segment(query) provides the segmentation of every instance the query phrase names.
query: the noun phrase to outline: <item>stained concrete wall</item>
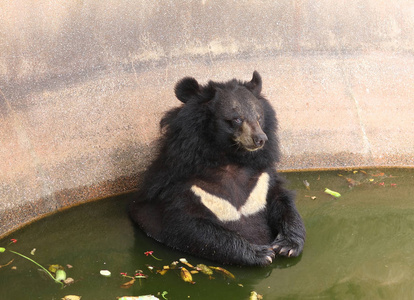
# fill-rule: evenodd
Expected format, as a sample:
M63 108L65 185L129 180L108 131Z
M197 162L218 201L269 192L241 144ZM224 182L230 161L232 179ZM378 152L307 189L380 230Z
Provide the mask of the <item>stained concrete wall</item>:
M253 70L259 70L264 80L264 92L276 109L280 123L280 135L283 157L277 168L282 170L363 166L414 166L414 84L414 3L403 0L386 1L366 0L337 1L285 0L216 0L181 1L89 0L18 0L0 2L0 236L38 217L78 203L134 189L139 179L138 175L151 158L160 118L165 111L179 104L173 94L174 83L183 76L195 76L202 84L209 80L250 79Z

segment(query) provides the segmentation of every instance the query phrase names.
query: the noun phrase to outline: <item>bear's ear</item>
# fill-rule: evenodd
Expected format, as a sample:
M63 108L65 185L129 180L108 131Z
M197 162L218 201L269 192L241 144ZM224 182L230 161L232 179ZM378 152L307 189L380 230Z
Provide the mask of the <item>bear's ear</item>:
M259 96L261 92L262 88L262 79L260 75L256 70L255 72L254 70L252 79L251 81L246 83L245 85L254 95Z
M195 78L189 77L185 77L178 82L175 87L175 94L178 99L182 102L185 103L189 101L191 99L200 95L201 91L201 89L198 83Z

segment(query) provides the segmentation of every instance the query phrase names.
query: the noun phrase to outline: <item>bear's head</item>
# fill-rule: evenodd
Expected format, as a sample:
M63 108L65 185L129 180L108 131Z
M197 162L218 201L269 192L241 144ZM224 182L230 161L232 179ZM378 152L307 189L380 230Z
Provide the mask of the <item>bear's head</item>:
M247 82L242 82L234 79L228 82L220 83L211 81L205 86L200 85L193 77L187 77L178 82L175 88L175 93L177 98L188 106L195 106L204 111L209 115L206 119L207 126L217 144L223 147L233 147L239 151L250 152L254 152L264 147L269 140L269 134L273 134L274 126L274 113L268 102L261 96L262 82L261 76L255 71L251 80Z

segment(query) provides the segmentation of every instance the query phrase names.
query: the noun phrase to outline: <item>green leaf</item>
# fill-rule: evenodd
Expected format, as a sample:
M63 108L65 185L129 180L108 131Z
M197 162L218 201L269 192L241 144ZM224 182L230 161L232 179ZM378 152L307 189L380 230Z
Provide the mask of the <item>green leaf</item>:
M5 251L6 249L2 247L0 247L0 253L6 252Z

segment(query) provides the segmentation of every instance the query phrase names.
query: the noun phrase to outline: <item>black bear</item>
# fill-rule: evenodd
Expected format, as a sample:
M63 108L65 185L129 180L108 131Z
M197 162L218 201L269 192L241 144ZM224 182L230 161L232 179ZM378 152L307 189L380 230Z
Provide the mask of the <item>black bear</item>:
M276 172L275 165L279 157L279 149L276 134L277 123L274 111L267 100L261 95L262 81L259 73L254 71L252 81L244 82L235 79L222 83L210 81L207 85L201 85L193 78L187 77L176 83L175 96L184 104L167 112L160 122L162 133L157 157L145 172L143 181L137 197L130 204L130 216L150 237L173 248L198 256L228 264L264 266L270 264L276 255L297 256L302 252L305 238L304 224L295 206L293 193L283 188L283 181Z

